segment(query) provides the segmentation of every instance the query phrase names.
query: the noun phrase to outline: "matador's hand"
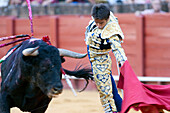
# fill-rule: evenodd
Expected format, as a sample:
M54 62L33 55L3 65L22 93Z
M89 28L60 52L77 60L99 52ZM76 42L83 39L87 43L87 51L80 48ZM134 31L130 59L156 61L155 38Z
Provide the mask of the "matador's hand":
M119 66L120 67L122 67L125 61L122 61L118 62Z

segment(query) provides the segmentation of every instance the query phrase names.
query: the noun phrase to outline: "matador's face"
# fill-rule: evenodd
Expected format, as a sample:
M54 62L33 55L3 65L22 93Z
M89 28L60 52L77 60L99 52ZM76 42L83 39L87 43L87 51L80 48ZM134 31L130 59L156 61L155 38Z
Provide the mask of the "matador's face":
M105 19L100 20L102 19L96 19L94 20L96 24L96 25L99 29L103 29L107 23L107 20Z

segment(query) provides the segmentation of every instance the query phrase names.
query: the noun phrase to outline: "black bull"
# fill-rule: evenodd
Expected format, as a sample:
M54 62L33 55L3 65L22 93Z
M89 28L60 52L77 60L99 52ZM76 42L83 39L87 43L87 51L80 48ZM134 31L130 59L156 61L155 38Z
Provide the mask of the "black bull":
M61 69L62 57L60 56L67 56L79 58L86 56L83 54L71 53L71 56L67 54L71 52L66 50L66 54L62 49L57 49L56 47L49 45L41 40L35 39L30 39L21 43L23 44L17 49L2 63L1 70L2 81L1 85L0 100L0 113L10 113L10 108L14 107L18 107L19 109L23 111L27 111L33 113L44 113L46 110L51 99L62 92L63 86L61 81L62 75ZM79 78L83 78L87 80L92 79L91 73L90 70L86 69L82 69L75 71L69 71L64 69L66 73Z

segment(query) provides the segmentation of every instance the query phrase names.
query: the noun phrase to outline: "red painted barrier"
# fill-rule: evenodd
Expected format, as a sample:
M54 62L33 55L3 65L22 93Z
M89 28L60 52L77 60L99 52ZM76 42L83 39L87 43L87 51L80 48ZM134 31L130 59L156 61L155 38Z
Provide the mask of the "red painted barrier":
M58 38L58 31L57 33L58 27L58 17L56 16L36 16L33 20L33 27L34 33L34 37L38 38L42 38L43 36L48 35L50 37L51 41L54 46L57 46ZM15 34L30 34L31 36L31 31L30 24L28 19L15 19Z
M5 17L1 17L0 20L0 37L3 37L10 36L14 35L14 18L13 17L9 17L3 16ZM7 52L10 48L14 46L15 45L11 45L1 48L0 49L0 58L2 58ZM0 45L1 44L7 43L13 40L6 40L4 41L0 41Z
M145 76L159 76L170 77L170 39L170 21L169 23L170 14L164 14L160 15L154 14L156 15L151 15L145 16Z

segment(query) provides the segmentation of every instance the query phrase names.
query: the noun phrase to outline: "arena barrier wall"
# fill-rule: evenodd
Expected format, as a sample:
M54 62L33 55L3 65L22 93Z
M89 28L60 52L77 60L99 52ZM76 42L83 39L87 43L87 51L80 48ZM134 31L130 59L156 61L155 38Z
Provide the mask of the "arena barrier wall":
M170 31L169 33L170 27L170 23L168 23L169 17L170 19L170 14L166 14L160 15L160 14L141 16L136 16L133 14L114 14L118 19L123 32L124 32L125 38L124 42L122 45L127 55L129 61L136 74L139 76L156 77L170 77L170 54L169 50L170 44L170 37L169 39ZM41 38L46 35L48 35L53 45L60 48L68 49L73 51L82 53L86 53L86 46L84 40L84 33L88 24L88 23L91 18L89 15L57 15L53 16L35 16L33 19L34 37ZM31 34L30 25L29 20L24 18L4 17L0 17L0 37L15 35L24 34ZM65 58L67 62L63 63L63 67L70 70L74 70L76 66L80 66L80 65L84 64L84 66L90 66L90 64L87 57L82 59ZM117 75L117 68L114 56L112 52L111 54L113 61L113 75ZM9 45L11 46L1 48L0 54L0 58L2 58L10 47L14 45ZM75 80L75 84L85 84L83 83L79 83ZM83 82L85 81L80 80ZM0 42L1 43L5 42Z
M145 57L144 55L145 61L145 72L145 76L155 76L160 77L158 76L170 77L170 21L169 23L170 14L158 14L160 15L155 14L154 16L150 15L144 17L145 23L144 27L145 31L145 38L144 36L145 44L144 51Z
M14 26L14 17L8 17L2 16L4 17L0 17L0 37L3 37L10 36L14 35L14 28L13 30ZM0 58L4 55L5 55L8 50L15 45L10 45L3 48L0 48L1 49L0 54ZM0 41L0 44L7 43L10 41L6 40L4 41Z
M3 37L10 36L14 35L14 17L9 17L1 16L0 19L0 37ZM2 48L0 48L0 58L2 58L7 52L10 48L14 46L14 44L10 45ZM4 41L0 41L0 44L2 44L10 42L11 41L6 40ZM1 69L1 64L0 67Z

